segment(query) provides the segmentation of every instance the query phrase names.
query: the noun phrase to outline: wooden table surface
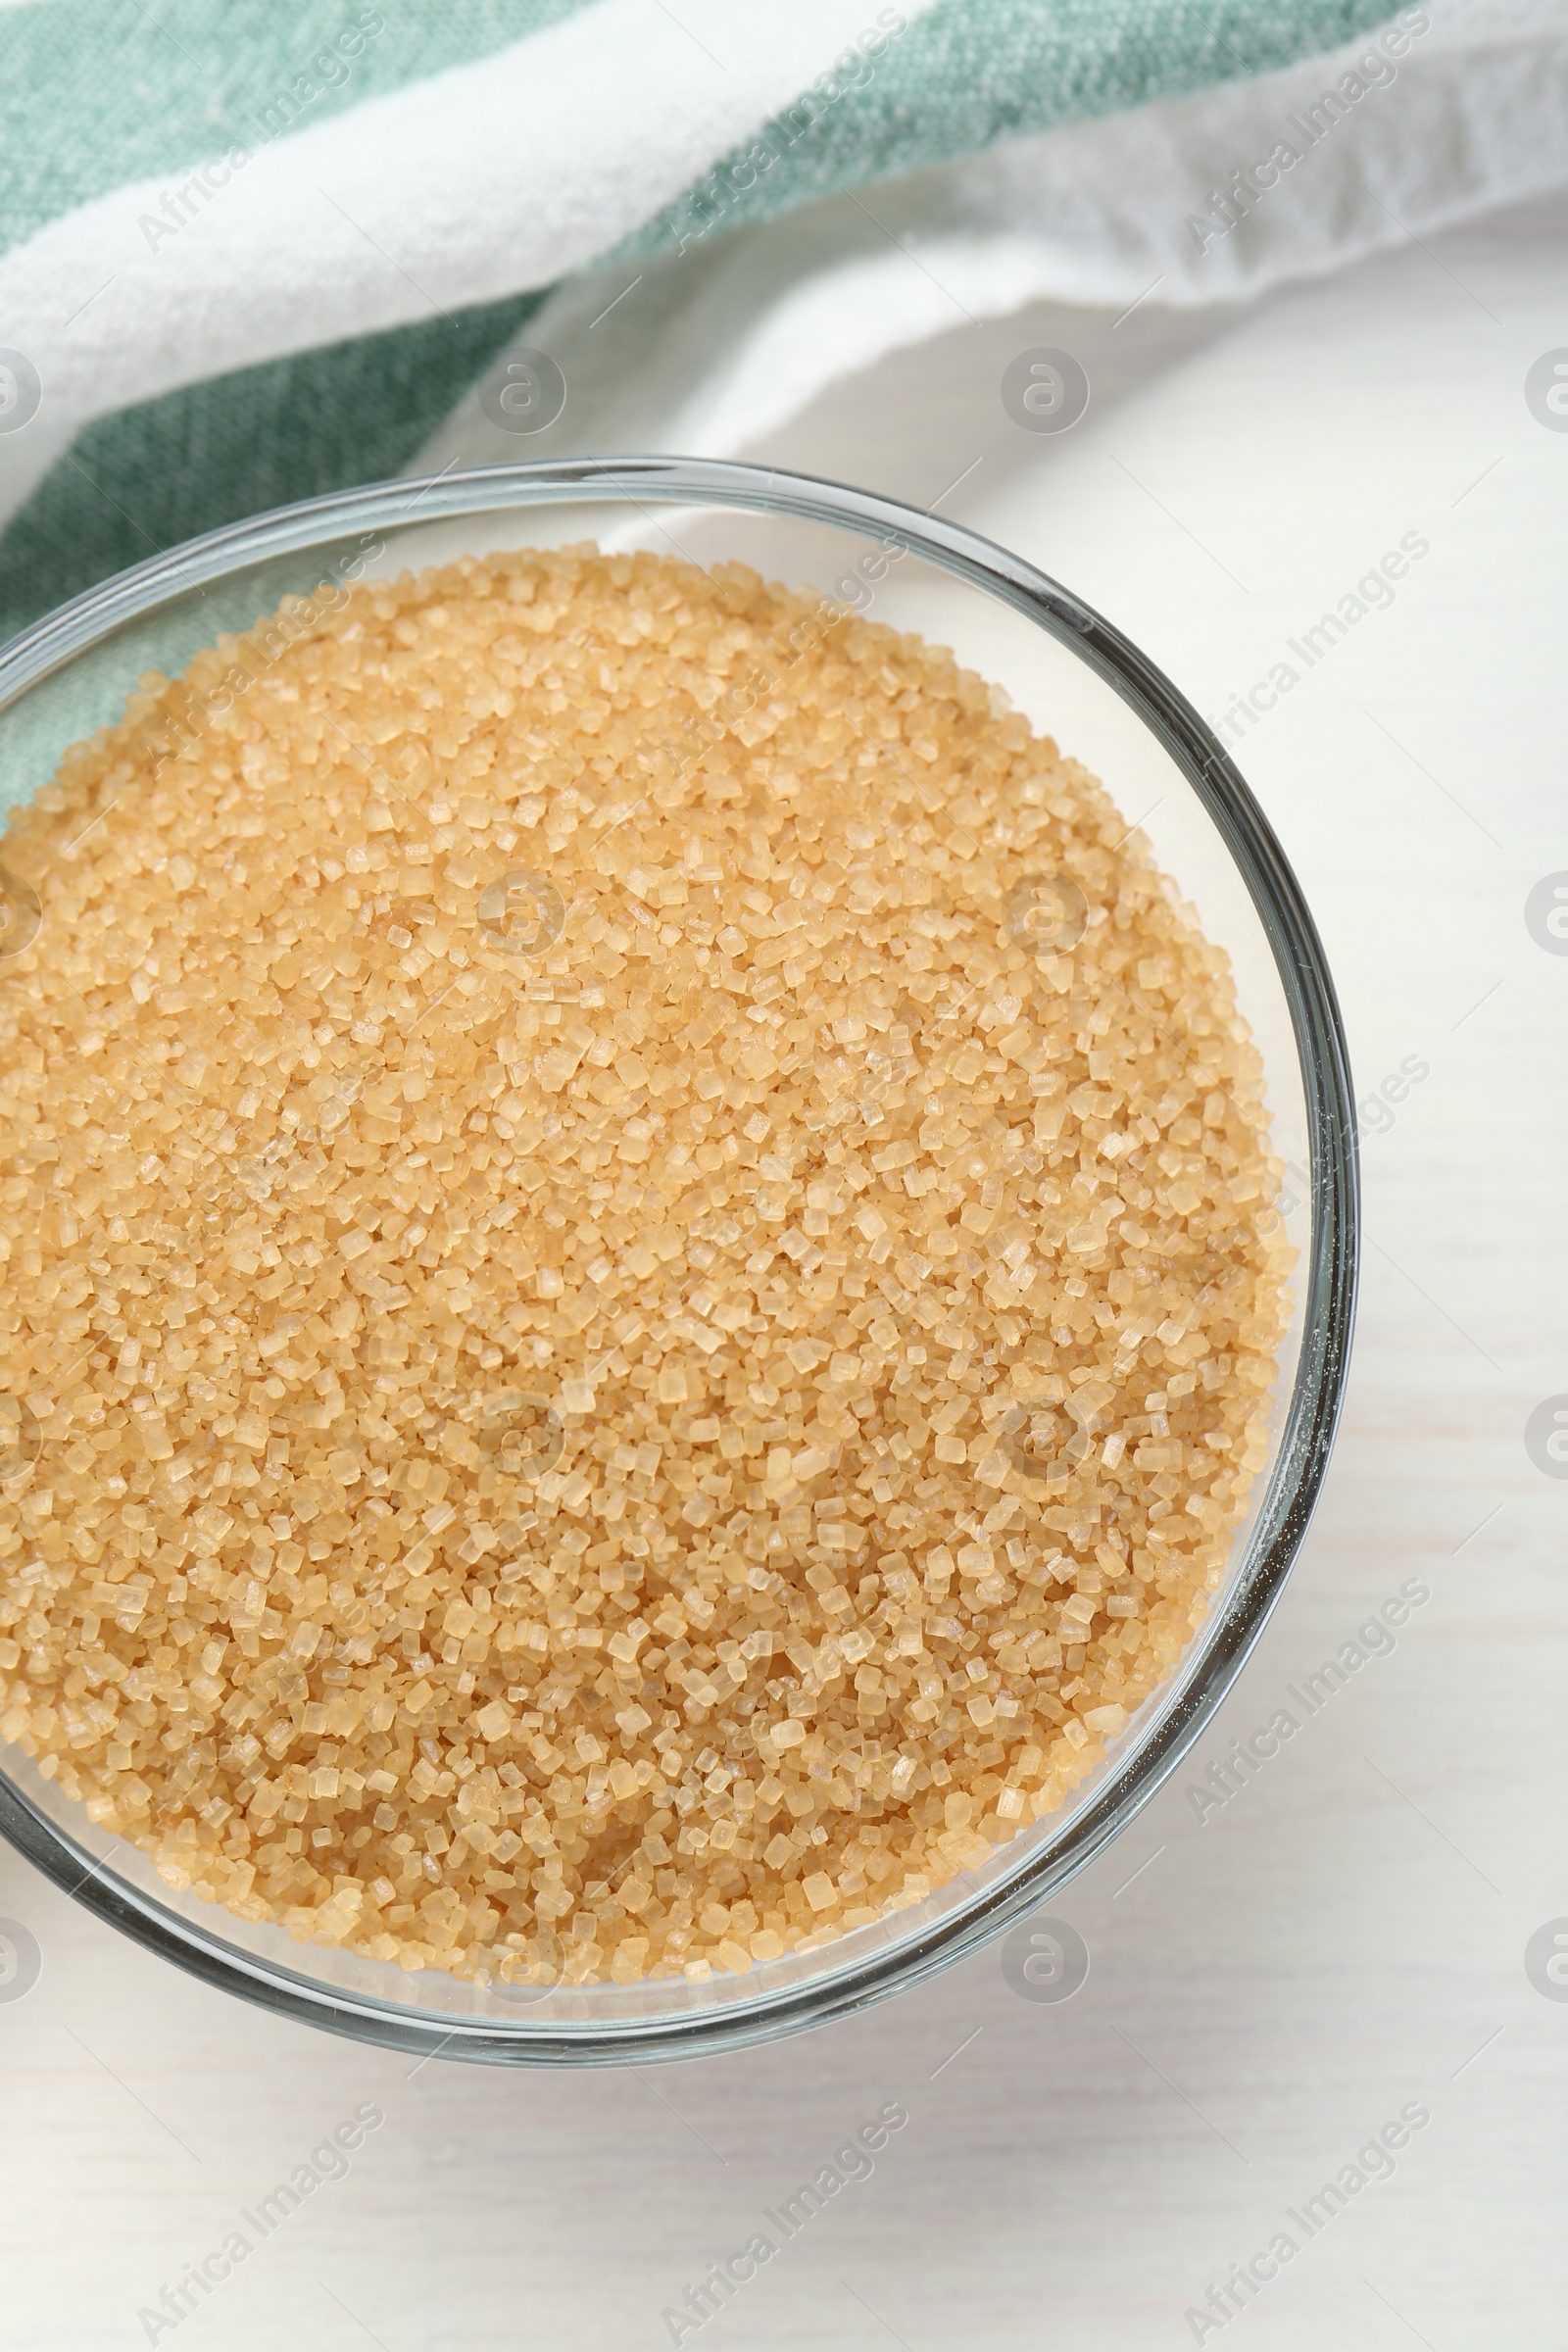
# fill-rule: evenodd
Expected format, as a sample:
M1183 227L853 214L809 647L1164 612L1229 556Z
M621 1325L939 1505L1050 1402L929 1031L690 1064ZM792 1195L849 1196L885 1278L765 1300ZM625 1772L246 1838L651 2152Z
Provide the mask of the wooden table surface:
M99 2352L149 2340L137 2314L366 2100L386 2122L176 2330L182 2352L628 2352L671 2340L661 2314L888 2100L909 2115L882 2152L700 2331L704 2347L1146 2352L1222 2337L1261 2352L1506 2351L1566 2340L1568 2003L1526 1976L1530 1936L1568 1910L1568 1488L1534 1467L1523 1439L1531 1408L1568 1386L1568 1251L1563 1248L1568 961L1536 944L1523 909L1535 882L1568 865L1568 724L1564 697L1568 441L1526 408L1526 369L1568 336L1568 220L1538 214L1423 245L1240 314L1170 323L1147 306L1127 324L1057 311L968 329L843 386L756 454L927 502L978 456L947 511L1044 563L1123 623L1208 710L1268 672L1283 647L1412 531L1431 552L1258 726L1243 757L1314 906L1344 998L1363 1099L1407 1067L1425 1067L1365 1144L1366 1260L1350 1403L1321 1508L1286 1595L1212 1735L1127 1835L1055 1902L1091 1947L1089 1983L1060 2006L1019 1998L993 1950L852 2023L747 2054L669 2068L548 2076L411 2063L305 2032L196 1985L91 1920L0 1851L0 1904L42 1947L37 1985L0 2008L0 2347ZM1412 1577L1430 1594L1237 1796L1199 1819L1191 1788ZM1097 387L1089 417L1059 441L1019 432L997 397L1005 362L1039 343L1078 351ZM1302 2208L1401 2113L1427 2116L1315 2230ZM1188 2316L1284 2231L1297 2247L1232 2315Z

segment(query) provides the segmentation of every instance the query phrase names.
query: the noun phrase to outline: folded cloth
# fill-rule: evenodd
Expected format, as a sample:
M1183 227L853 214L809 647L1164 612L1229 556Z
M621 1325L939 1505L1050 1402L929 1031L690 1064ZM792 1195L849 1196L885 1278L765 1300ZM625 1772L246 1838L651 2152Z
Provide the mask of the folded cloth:
M773 456L769 438L835 380L870 367L891 351L957 333L1044 303L1058 326L1024 339L1114 349L1125 318L1219 310L1568 186L1568 18L1562 8L1470 2L1462 13L1416 10L1325 57L1003 143L720 236L613 259L567 279L533 313L514 342L547 350L572 389L557 423L521 439L471 390L409 463L411 472L507 458L629 451ZM1456 334L1496 334L1499 323L1477 289L1435 253L1429 267L1451 287Z
M281 18L270 0L170 0L106 21L92 0L0 8L0 97L11 162L0 259L0 636L103 575L181 538L270 505L436 461L597 448L738 447L839 371L960 314L1004 310L1051 291L1104 299L1211 300L1326 261L1344 235L1344 176L1367 160L1373 193L1349 226L1362 245L1547 182L1564 155L1558 12L1468 8L1457 35L1422 7L1391 21L1377 0L460 0L441 14L308 4ZM517 337L552 356L566 397L558 419L524 435L497 392ZM1431 170L1400 176L1399 111L1421 82Z

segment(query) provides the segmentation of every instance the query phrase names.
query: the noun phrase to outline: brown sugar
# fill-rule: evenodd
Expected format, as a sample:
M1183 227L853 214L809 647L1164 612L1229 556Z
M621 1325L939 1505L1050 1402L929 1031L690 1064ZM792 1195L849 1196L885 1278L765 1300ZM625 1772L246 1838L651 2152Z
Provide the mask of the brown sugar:
M79 747L0 844L0 1733L176 1885L308 1940L479 1980L596 1982L746 1970L912 1904L1064 1800L1171 1668L1210 1605L1266 1446L1287 1276L1259 1069L1228 974L1098 783L948 654L747 572L578 549L483 558L302 605L138 690L122 724Z

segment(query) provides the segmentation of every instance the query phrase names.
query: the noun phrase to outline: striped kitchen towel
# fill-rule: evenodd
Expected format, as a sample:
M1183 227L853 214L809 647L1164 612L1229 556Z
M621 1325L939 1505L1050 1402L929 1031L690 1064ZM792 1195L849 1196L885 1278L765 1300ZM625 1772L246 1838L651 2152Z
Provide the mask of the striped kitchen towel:
M1324 260L1346 237L1345 172L1395 172L1394 229L1357 203L1365 243L1549 183L1564 151L1556 8L1468 9L1457 34L1421 7L1391 19L1385 0L452 0L440 11L350 0L0 0L4 195L0 223L0 637L95 580L181 538L266 507L436 461L594 448L736 448L834 373L961 313L1000 312L1047 293L1118 300L1148 269L1153 300L1220 300ZM1266 162L1294 102L1327 126L1314 202L1263 204ZM1423 179L1412 188L1396 126L1424 75ZM517 338L550 362L508 363Z

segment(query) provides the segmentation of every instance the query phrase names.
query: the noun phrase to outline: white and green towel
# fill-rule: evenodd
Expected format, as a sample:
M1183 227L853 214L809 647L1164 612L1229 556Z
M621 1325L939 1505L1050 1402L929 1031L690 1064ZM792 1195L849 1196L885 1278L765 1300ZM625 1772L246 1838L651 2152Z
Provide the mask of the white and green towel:
M191 534L270 505L424 465L604 449L741 451L845 370L951 325L1049 297L1112 305L1228 302L1568 177L1568 47L1561 0L1480 0L1389 12L1386 0L449 0L444 8L309 0L0 0L0 637L103 575ZM549 429L521 436L472 390L514 342L547 351L565 378L566 406Z

